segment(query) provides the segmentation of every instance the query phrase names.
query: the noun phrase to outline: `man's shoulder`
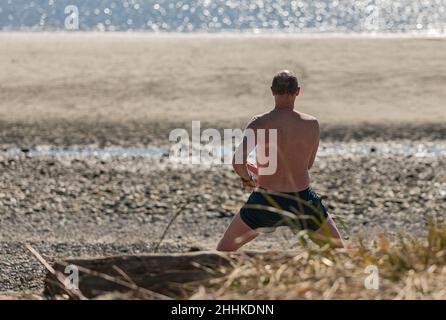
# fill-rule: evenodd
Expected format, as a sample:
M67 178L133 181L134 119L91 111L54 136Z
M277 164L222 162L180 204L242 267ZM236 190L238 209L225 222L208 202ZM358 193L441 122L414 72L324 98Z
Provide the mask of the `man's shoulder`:
M256 120L263 119L269 115L271 113L269 112L266 112L253 116L253 118L251 119Z
M318 121L316 117L309 114L304 113L302 112L298 112L299 116L303 119L302 120L313 122L317 122Z
M317 127L319 127L319 123L318 119L314 116L300 112L299 113L300 119L305 122L312 126Z
M270 112L264 112L266 113L259 114L252 117L248 125L249 126L258 126L265 118L269 113Z

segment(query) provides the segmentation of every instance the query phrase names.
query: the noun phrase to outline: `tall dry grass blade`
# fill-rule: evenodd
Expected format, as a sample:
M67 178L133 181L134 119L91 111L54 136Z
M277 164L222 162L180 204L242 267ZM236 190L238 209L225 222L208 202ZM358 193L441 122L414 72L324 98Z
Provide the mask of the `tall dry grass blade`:
M131 278L131 277L126 274L122 269L115 265L113 265L112 269L119 273L126 281L132 284L136 285L136 284Z
M173 216L169 221L164 230L159 240L156 244L154 249L154 253L157 253L161 244L165 237L168 231L173 223L179 215L183 212L186 207L188 203L186 203L177 210Z

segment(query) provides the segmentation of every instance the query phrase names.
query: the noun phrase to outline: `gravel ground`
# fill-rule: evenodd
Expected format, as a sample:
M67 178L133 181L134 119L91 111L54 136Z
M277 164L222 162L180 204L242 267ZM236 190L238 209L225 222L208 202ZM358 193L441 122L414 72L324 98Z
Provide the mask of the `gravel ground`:
M101 256L152 252L169 220L181 209L181 213L167 234L160 250L174 252L213 248L235 212L247 198L248 193L240 188L236 177L229 166L206 168L185 166L175 167L166 159L120 157L98 158L35 158L24 155L0 159L1 176L0 183L0 222L1 226L0 245L0 291L40 290L45 271L23 247L25 243L32 243L49 261L70 256ZM320 155L312 172L313 186L318 193L328 196L325 202L331 212L344 221L348 228L342 232L354 241L360 238L372 239L381 231L393 238L400 233L422 236L429 216L442 221L446 214L446 160L443 156L387 155L371 153ZM248 246L252 249L286 249L296 246L292 233L285 227L275 233L264 235Z

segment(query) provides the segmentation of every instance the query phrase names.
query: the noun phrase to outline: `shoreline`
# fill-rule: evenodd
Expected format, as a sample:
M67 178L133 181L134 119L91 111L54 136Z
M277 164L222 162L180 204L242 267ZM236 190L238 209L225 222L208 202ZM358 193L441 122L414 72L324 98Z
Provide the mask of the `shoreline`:
M0 149L0 158L7 159L17 158L22 156L38 158L78 158L82 159L95 158L140 158L159 159L164 158L166 162L170 162L174 165L183 163L179 158L169 158L169 146L161 147L156 145L152 145L141 147L122 147L118 145L112 145L105 147L97 147L93 145L79 145L67 146L39 145L31 148L27 147L16 147L4 149ZM410 141L404 140L393 140L389 143L373 140L369 140L358 142L328 142L322 141L319 146L317 157L324 157L336 155L352 156L367 154L402 156L408 156L425 157L446 155L446 139L437 141L415 140ZM232 151L236 144L228 144L222 140L222 149L223 155L232 154ZM214 157L215 165L230 164L223 161L223 156L218 157ZM206 143L200 144L206 148Z
M354 32L303 32L301 33L281 31L262 31L258 32L254 31L238 31L198 32L168 32L140 31L67 31L63 30L45 31L20 30L8 31L0 31L0 35L40 35L49 36L54 35L90 37L93 36L118 37L132 37L167 38L257 38L261 39L270 38L312 39L371 39L446 39L446 32L419 32L415 31L407 32L366 32L362 33Z

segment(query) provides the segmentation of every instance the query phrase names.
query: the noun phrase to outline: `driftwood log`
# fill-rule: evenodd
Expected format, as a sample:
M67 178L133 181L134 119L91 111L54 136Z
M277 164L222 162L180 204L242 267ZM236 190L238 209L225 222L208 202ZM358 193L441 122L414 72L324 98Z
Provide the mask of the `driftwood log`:
M66 266L76 266L79 275L78 288L81 294L87 298L94 298L100 296L108 296L114 292L131 293L132 298L139 293L142 299L187 298L191 292L196 292L198 286L213 278L217 278L229 273L237 265L243 264L243 259L255 256L266 261L270 259L291 258L295 257L298 252L283 252L247 251L240 253L225 254L216 252L201 251L197 252L169 254L150 254L134 256L121 256L98 258L68 259L56 262L53 267L57 273L64 273L67 278L70 278L66 271ZM67 292L51 272L48 272L45 281L45 294L51 297L55 297Z
M171 297L183 297L187 292L187 284L203 281L222 276L224 271L229 271L232 267L230 256L214 252L192 252L179 254L154 254L135 256L122 256L98 258L68 259L56 262L52 267L57 271L65 274L69 281L74 265L77 270L79 278L78 283L79 289L85 297L90 298L112 292L126 292L131 291L135 292L141 289L147 289L140 291L146 298L152 294L152 298L161 298L165 295ZM53 274L48 273L45 280L45 293L51 297L62 294L64 290Z

